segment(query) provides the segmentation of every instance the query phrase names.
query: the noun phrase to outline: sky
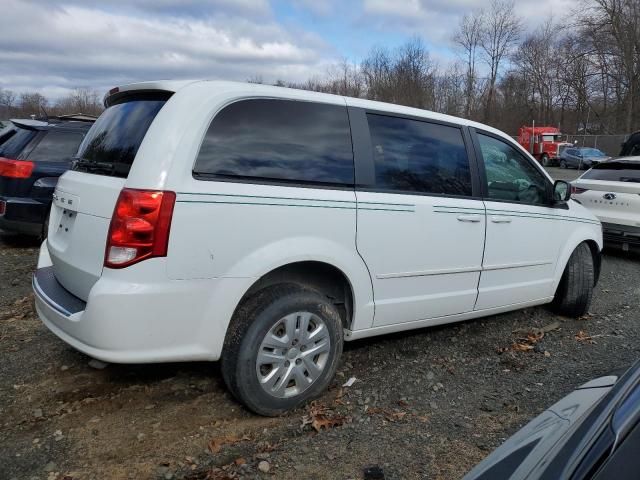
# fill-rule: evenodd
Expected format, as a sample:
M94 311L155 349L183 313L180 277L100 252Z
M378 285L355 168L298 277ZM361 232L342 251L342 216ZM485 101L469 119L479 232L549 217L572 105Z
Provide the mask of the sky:
M242 81L258 77L268 83L276 80L303 81L311 77L325 75L332 64L343 59L359 61L375 46L394 48L416 35L424 41L433 59L442 65L455 61L457 54L451 39L462 15L490 5L489 0L92 0L2 0L3 8L0 17L0 87L18 92L37 91L52 99L62 97L75 87L87 87L103 92L114 86L142 80L210 78ZM524 20L526 29L532 30L551 16L555 18L570 15L579 0L516 0L516 10Z

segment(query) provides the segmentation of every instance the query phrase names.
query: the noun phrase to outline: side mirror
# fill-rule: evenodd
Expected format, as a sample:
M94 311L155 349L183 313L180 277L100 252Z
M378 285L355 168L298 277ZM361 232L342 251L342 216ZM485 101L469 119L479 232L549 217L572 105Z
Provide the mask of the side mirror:
M554 182L553 191L553 199L554 203L560 203L569 201L571 197L571 185L567 182L563 180L558 180Z

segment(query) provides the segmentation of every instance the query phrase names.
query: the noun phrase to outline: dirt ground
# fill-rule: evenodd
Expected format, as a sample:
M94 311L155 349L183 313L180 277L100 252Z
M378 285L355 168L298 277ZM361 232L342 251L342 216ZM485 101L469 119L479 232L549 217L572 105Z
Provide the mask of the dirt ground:
M248 478L307 479L362 479L364 467L376 465L383 469L386 479L454 479L460 477L522 425L577 386L594 377L624 369L640 356L640 255L607 251L590 315L580 320L559 318L544 308L533 308L474 321L348 343L333 387L314 404L276 419L260 418L244 410L227 394L216 363L167 364L138 366L109 365L102 369L91 368L88 357L73 350L48 331L34 315L30 278L36 261L37 244L22 237L0 236L0 479L225 479ZM351 387L341 386L353 376L357 379Z

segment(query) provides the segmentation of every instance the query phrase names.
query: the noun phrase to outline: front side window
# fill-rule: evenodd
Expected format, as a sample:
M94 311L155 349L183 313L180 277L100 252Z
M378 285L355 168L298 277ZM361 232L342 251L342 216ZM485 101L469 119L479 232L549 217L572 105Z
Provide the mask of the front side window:
M45 161L58 162L70 160L75 155L82 140L84 134L73 132L60 132L50 131L29 154L29 159L35 161Z
M512 146L498 139L478 133L478 139L485 167L488 195L490 199L502 200L532 204L546 204L546 191L548 182L544 175L533 166L529 160Z
M472 188L470 166L461 130L459 128L410 119L373 114L367 114L373 150L375 171L375 187L384 190L392 190L430 194L439 194L457 196L472 196Z
M210 175L223 178L263 179L299 183L312 183L336 185L354 185L354 168L350 128L346 106L342 106L308 102L273 99L253 99L236 102L224 108L213 120L206 134L194 168L194 176L205 178Z

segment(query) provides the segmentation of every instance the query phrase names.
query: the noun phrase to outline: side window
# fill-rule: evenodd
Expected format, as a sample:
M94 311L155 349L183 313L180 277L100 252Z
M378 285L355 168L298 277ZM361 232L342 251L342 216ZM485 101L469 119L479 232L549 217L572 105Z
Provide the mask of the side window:
M224 108L213 120L206 134L194 168L194 174L281 180L294 182L345 185L354 185L354 166L349 121L346 107L308 102L271 99L255 99L236 102Z
M28 155L29 160L38 161L44 161L57 162L69 160L77 153L80 144L83 138L83 134L75 132L61 132L50 131L47 134Z
M521 153L507 143L489 136L478 134L478 138L485 166L488 188L488 197L494 199L536 204L546 204L546 190L548 181L541 172L536 169Z
M472 188L470 166L461 129L423 121L367 113L369 127L373 149L376 187L389 190L464 196L472 196Z

